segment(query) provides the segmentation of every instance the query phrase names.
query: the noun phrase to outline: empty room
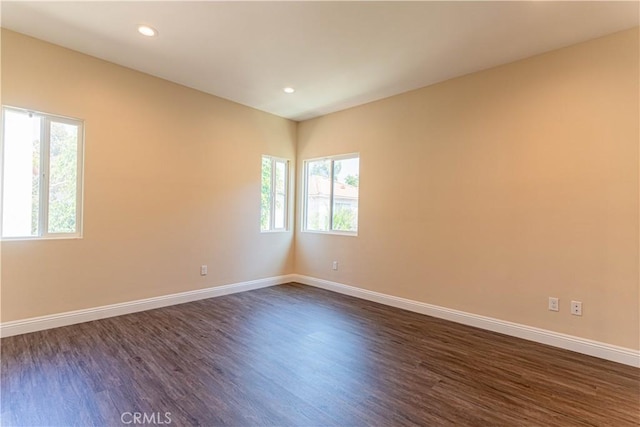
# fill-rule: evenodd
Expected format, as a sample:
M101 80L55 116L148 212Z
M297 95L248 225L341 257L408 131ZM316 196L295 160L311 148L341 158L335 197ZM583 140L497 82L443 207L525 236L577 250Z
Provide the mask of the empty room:
M636 426L640 425L640 3L636 1L395 2L2 1L0 7L1 195L0 216L0 425L5 426Z

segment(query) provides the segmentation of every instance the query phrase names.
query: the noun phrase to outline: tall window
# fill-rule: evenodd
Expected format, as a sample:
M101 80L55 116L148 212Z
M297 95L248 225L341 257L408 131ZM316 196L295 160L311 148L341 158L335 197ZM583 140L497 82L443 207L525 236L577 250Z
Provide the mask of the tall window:
M2 134L2 191L1 232L2 238L38 238L77 237L81 235L82 204L83 130L82 121L7 107L3 107Z
M289 169L287 160L277 158L269 156L262 156L262 180L261 203L261 231L285 231L287 228L287 209Z
M337 156L321 159L305 161L305 186L303 227L304 231L329 232L335 232L347 234L356 234L358 230L359 171L359 154Z

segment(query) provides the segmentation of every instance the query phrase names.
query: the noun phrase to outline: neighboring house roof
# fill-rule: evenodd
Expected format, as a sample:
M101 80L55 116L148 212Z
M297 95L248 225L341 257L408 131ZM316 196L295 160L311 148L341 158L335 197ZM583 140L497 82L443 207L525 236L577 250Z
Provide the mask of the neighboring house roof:
M328 178L316 175L309 177L307 190L309 196L328 196L330 192L330 186L331 182ZM346 199L357 199L359 191L358 187L336 181L334 184L334 197Z

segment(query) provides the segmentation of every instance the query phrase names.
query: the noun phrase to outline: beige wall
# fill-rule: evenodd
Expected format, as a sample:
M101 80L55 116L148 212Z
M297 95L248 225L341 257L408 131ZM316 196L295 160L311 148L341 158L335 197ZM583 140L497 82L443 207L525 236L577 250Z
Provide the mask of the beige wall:
M297 233L295 272L415 300L631 348L639 349L639 186L639 103L638 30L634 29L301 123L298 129L298 161L326 155L361 152L359 237ZM569 303L573 299L583 301L583 317L570 316ZM548 312L547 297L560 297L561 312ZM331 271L331 260L339 260L340 270Z
M293 233L259 233L261 154L268 154L295 159L296 123L12 32L2 30L2 103L9 105L85 119L84 238L78 240L2 241L2 322L291 273L293 265ZM208 264L210 274L204 278L199 275L200 264Z
M298 124L292 122L12 32L2 30L2 103L85 119L86 132L84 238L79 240L5 241L1 243L2 315L3 322L295 272L390 294L636 349L639 345L639 179L638 30L631 30ZM295 246L291 233L259 233L260 154L292 158L297 160L358 151L361 155L360 232L358 238L296 232ZM571 298L584 302L584 315L576 318L568 313ZM560 297L561 311L553 314L546 309L548 295ZM209 276L199 277L199 265L209 264ZM340 271L331 271L332 260L340 261Z

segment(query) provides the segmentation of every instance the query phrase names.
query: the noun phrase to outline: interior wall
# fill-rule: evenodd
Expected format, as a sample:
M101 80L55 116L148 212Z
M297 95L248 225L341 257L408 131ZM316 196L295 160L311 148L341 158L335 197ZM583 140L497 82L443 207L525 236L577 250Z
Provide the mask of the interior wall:
M85 123L84 234L82 239L58 240L3 241L1 245L2 267L2 318L3 322L286 274L293 272L293 233L259 233L261 154L267 154L295 160L296 123L160 79L10 31L2 30L2 104L83 119ZM208 264L209 275L202 277L199 273L201 264Z
M640 325L638 194L639 91L638 29L598 39L309 121L296 123L6 30L2 30L1 103L85 119L84 237L74 240L4 241L0 244L3 322L295 272L390 294L635 349L639 348ZM294 159L298 139L297 160L351 152L361 152L360 236L356 237L301 233L298 220L294 250L292 233L259 233L260 154ZM570 299L584 302L582 318L569 315ZM547 310L547 296L560 297L561 310L557 314ZM199 276L199 265L209 264L209 276ZM340 270L331 271L331 261L339 260Z
M359 236L351 237L300 232L300 221L297 226L295 269L298 273L410 299L635 349L639 348L639 143L639 48L637 28L300 123L298 130L298 204L301 200L303 159L354 152L360 152L360 185ZM583 316L570 315L570 300L583 301ZM560 312L552 312L547 309L548 296L560 297ZM339 261L339 271L332 271L332 260Z

